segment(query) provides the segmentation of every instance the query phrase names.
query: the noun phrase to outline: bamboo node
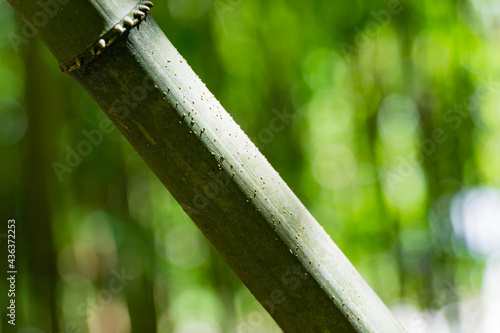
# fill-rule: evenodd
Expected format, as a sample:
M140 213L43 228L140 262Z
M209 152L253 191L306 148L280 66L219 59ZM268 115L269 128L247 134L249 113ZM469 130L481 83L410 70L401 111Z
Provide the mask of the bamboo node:
M60 64L61 71L68 73L74 70L80 69L93 61L124 33L129 30L139 25L147 16L154 5L151 1L140 1L135 7L109 30L105 32L93 43L80 53L76 55L71 59Z

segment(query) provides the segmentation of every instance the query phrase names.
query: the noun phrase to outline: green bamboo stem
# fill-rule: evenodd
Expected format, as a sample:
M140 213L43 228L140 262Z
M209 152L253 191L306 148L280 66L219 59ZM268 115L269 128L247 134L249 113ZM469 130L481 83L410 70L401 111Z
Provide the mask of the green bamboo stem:
M139 25L127 30L90 62L83 59L82 66L69 71L70 75L81 84L138 152L225 260L285 332L404 332L400 325L343 254L254 145L196 75L159 28L150 15ZM137 4L131 2L76 0L60 0L58 13L38 33L62 65L70 62L99 39ZM9 0L14 8L33 26L32 17L40 8L35 1Z

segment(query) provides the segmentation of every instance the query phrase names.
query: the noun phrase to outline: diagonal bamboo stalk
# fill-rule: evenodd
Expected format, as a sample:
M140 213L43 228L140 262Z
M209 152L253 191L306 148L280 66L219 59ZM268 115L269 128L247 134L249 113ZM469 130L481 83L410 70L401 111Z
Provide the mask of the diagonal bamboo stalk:
M9 0L11 4L40 36L61 64L61 68L78 81L119 129L248 288L285 332L400 332L404 330L343 254L245 134L209 91L166 37L151 17L146 17L152 4L146 1L138 3L128 0L46 0L45 7L51 8L51 15L34 0Z

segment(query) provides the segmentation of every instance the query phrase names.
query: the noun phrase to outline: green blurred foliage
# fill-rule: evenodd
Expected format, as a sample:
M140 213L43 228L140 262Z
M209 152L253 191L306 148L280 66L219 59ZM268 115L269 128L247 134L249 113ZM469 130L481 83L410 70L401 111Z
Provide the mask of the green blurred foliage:
M437 309L479 289L484 255L473 252L456 231L449 211L456 194L475 186L500 187L500 112L498 37L498 9L491 1L363 1L341 2L322 1L170 0L155 5L152 15L184 57L269 160L388 306L407 301L421 309ZM37 38L29 38L19 45L12 43L12 35L22 36L22 22L4 0L0 7L0 97L1 203L4 220L14 217L18 222L18 328L32 327L48 333L55 324L60 332L236 332L238 327L246 332L272 332L280 330L231 271L141 159L115 129L102 135L100 142L91 146L90 153L58 179L52 162L64 163L69 149L75 149L87 138L84 133L99 130L104 115L77 84L59 71L57 63ZM292 114L275 130L270 125L278 113ZM117 283L117 276L125 272L126 278ZM452 291L443 296L443 288Z

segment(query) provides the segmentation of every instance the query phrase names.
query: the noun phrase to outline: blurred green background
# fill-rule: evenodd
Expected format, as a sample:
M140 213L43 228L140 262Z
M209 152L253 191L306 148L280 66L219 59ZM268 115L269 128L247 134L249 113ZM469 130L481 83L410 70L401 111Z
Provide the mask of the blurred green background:
M359 1L169 0L156 2L152 14L170 40L273 165L378 294L410 332L499 332L500 277L500 4L494 0L432 1ZM0 232L2 271L6 264L6 220L15 217L17 234L17 332L59 332L277 332L281 331L227 266L116 128L103 135L103 140L59 178L54 170L54 162L64 163L69 148L75 150L105 116L79 86L59 70L57 62L38 39L28 35L23 23L6 1L0 1L0 202L2 221ZM294 114L293 119L273 131L270 121L278 111ZM7 283L1 278L2 332L10 332L5 315Z

